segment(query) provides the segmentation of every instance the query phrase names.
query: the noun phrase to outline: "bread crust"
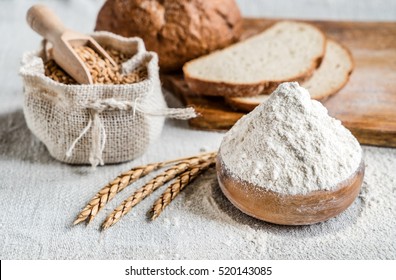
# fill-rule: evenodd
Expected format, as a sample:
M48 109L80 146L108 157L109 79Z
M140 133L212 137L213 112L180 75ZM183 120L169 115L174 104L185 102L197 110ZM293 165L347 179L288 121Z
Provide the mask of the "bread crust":
M330 97L334 95L340 91L347 83L355 67L355 62L353 58L353 56L349 48L348 48L341 43L336 41L332 39L328 39L328 41L331 41L339 45L346 53L349 58L349 63L350 61L351 65L350 69L347 74L344 78L344 81L340 83L338 87L337 87L332 91L327 92L315 97L314 99L323 102L327 100Z
M318 57L311 65L308 71L286 80L278 81L261 81L257 83L252 84L232 83L216 82L208 80L198 79L189 76L187 72L183 70L184 74L184 78L190 90L197 94L209 96L239 97L256 96L260 94L270 94L276 89L278 85L284 82L290 82L295 81L302 82L310 77L314 72L320 64L322 57Z
M345 76L343 81L339 83L337 87L335 87L332 91L328 91L320 95L314 96L312 98L318 101L323 102L340 91L344 87L348 81L355 67L355 63L351 51L346 47L340 43L332 39L327 39L327 43L331 42L335 43L344 50L347 55L349 59L351 66L348 72ZM241 110L247 112L253 111L252 110L261 103L255 102L251 102L243 98L239 97L226 97L224 101L233 108L237 110Z
M235 0L214 0L208 1L199 0L106 0L98 15L95 30L106 30L127 37L139 36L143 39L147 49L159 53L159 64L162 72L180 70L185 62L229 45L238 40L242 30L242 18Z
M234 109L236 110L240 110L246 112L250 112L256 108L260 103L253 102L249 102L245 100L242 99L244 98L234 97L225 97L225 102L229 105Z
M301 82L309 78L320 65L326 49L326 36L321 30L314 26L310 26L315 29L323 36L323 41L322 52L312 60L310 66L307 70L296 75L280 81L269 81L263 80L256 83L233 83L219 82L203 79L198 79L191 76L187 70L190 64L202 58L200 58L187 62L183 67L184 78L191 91L197 94L211 96L240 97L255 96L261 94L270 94L281 83L295 81ZM270 28L277 23L275 23L267 28Z

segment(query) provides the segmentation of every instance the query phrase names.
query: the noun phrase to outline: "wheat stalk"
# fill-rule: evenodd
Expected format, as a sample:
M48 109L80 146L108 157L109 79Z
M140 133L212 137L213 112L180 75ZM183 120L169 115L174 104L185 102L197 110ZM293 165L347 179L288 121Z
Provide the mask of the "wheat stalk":
M170 164L177 162L191 159L196 157L186 157L162 162L152 163L134 168L122 173L110 182L99 191L89 202L86 206L79 214L74 222L74 225L86 221L91 222L100 210L118 193L122 191L126 187L134 182L150 173L163 167ZM198 156L204 156L213 153L205 153Z
M75 225L88 219L88 223L92 221L96 215L115 195L121 191L127 186L142 177L157 169L161 168L164 165L161 163L155 163L143 166L137 167L130 170L121 174L115 179L109 183L98 192L89 202L86 206L79 214L77 218L74 222L74 226Z
M180 175L164 192L155 202L152 207L151 214L152 212L151 220L156 219L161 213L180 192L182 190L190 183L196 179L196 178L216 162L214 158L195 166Z
M130 196L121 203L106 219L102 225L102 229L106 229L110 227L116 223L125 215L136 205L153 192L160 187L177 176L184 172L191 167L215 158L216 154L215 152L206 154L195 157L179 162L154 178L147 183L142 187L137 190Z

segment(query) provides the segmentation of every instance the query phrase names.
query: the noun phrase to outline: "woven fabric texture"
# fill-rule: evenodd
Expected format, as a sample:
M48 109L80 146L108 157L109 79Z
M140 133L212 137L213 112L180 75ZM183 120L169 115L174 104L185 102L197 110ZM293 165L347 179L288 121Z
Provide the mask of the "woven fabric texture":
M120 173L136 166L193 155L203 151L214 151L218 149L224 134L219 132L190 129L185 121L167 119L160 136L142 156L128 162L102 166L93 171L91 167L66 164L54 159L48 152L44 144L33 135L27 126L22 110L25 97L22 80L18 74L22 52L37 49L41 38L26 25L26 11L35 1L19 0L14 1L0 1L0 29L3 33L0 48L0 259L146 259L150 260L173 259L226 259L263 259L396 259L396 149L363 146L366 171L362 192L350 208L339 216L326 222L304 227L279 226L257 220L244 214L231 204L222 193L217 182L215 170L209 171L183 190L180 194L155 221L148 221L147 214L153 204L167 187L163 186L139 204L118 223L104 232L100 231L101 224L111 212L138 188L154 177L156 173L128 187L103 208L89 226L72 224L78 214L92 197L106 184ZM277 1L259 0L251 1L237 0L244 16L358 20L396 20L395 0L361 1L333 0L314 1L310 0L281 0ZM97 13L104 1L92 0L70 0L58 1L42 0L55 11L68 27L84 33L90 32L94 25ZM173 95L163 90L169 107L183 106ZM89 122L86 114L79 129L84 129ZM88 141L90 131L79 141ZM106 127L106 134L110 134L110 128ZM124 130L122 134L134 134ZM71 136L68 145L74 140ZM105 149L110 145L108 139ZM109 270L104 266L103 271Z
M92 36L102 45L109 46L133 54L132 58L123 64L124 73L129 73L142 64L147 64L148 78L138 83L121 85L66 85L54 81L44 75L43 49L37 52L29 52L24 55L20 72L23 79L25 88L24 113L27 124L30 129L46 146L53 157L61 161L74 164L85 164L90 163L95 166L99 164L121 162L133 159L141 155L147 148L160 134L164 123L164 111L167 107L162 94L158 72L158 59L155 53L146 51L142 40L138 38L125 38L104 32L98 32Z

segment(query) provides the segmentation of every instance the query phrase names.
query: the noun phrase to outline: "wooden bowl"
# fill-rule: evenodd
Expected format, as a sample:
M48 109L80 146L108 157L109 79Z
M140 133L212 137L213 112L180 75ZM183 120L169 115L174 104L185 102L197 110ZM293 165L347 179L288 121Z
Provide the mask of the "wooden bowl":
M304 195L287 195L278 193L235 178L227 171L222 160L220 155L218 155L216 164L217 176L221 189L224 194L231 202L235 206L243 212L258 219L277 224L286 225L309 225L327 220L339 214L352 204L359 193L364 175L364 162L362 160L357 170L346 180L339 183L335 189L327 191L314 191Z

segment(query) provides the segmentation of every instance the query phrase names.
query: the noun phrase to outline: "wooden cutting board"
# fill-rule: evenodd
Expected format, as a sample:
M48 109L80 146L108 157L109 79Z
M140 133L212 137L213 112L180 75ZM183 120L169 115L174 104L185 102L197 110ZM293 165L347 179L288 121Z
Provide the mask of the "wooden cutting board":
M348 83L339 93L327 100L324 104L328 109L331 116L341 120L346 127L355 135L361 144L367 144L392 147L396 147L396 22L343 22L321 21L305 21L315 25L325 32L327 36L340 42L351 50L355 63L355 68ZM228 129L245 113L236 111L227 105L222 98L215 98L198 96L191 92L184 81L182 74L163 75L162 80L164 87L175 94L188 106L194 106L201 116L189 121L190 127L208 130L221 130ZM243 39L262 31L275 22L275 20L263 19L245 19Z

